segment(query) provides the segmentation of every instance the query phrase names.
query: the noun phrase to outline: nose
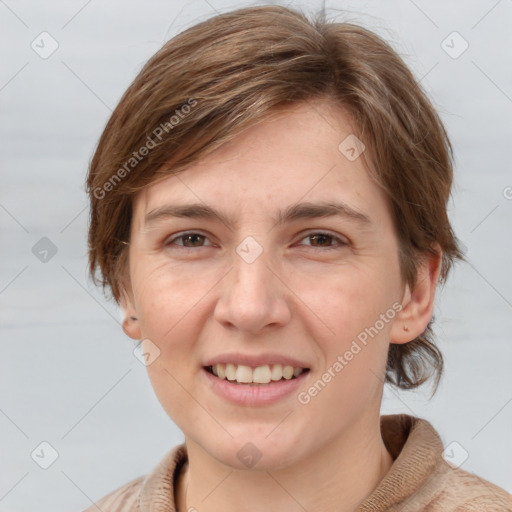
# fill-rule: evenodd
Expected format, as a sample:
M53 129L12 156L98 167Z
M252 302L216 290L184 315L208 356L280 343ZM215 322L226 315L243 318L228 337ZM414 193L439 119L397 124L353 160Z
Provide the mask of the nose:
M221 294L216 305L214 315L216 320L228 328L254 333L259 333L267 328L285 325L291 319L291 310L289 304L289 291L278 272L269 266L269 261L264 250L253 262L247 261L236 252L233 258L233 267L226 277L221 281L222 285Z

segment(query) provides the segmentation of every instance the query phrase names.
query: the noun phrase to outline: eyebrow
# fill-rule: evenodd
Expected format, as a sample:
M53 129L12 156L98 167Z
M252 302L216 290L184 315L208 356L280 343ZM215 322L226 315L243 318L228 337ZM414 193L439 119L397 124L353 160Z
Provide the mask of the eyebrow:
M371 226L371 221L369 216L343 202L328 201L317 203L305 202L292 205L283 210L279 210L277 218L274 222L276 226L289 222L307 219L311 219L335 216L343 217L349 220L355 221L363 226ZM181 218L208 219L217 220L221 222L231 229L235 226L236 221L217 210L205 204L197 203L183 205L166 205L152 210L145 215L144 222L146 226L158 221L176 217Z

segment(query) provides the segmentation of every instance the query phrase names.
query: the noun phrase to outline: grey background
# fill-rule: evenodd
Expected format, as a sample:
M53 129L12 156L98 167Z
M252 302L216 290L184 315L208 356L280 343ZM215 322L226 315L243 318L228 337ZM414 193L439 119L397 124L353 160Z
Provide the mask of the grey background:
M1 384L0 407L1 449L0 512L81 510L125 482L150 471L169 449L184 439L155 398L143 365L132 355L135 343L122 333L119 312L87 279L86 237L88 209L83 183L89 158L112 109L143 64L165 41L183 29L218 12L249 5L215 0L186 2L170 1L24 1L0 0L0 260ZM512 130L512 1L457 1L395 0L391 1L328 2L326 7L338 9L339 19L361 23L385 37L399 51L429 93L446 124L456 152L456 186L449 214L457 234L466 247L470 264L460 264L437 299L436 316L439 342L446 359L446 372L436 396L428 402L428 389L405 393L386 388L381 413L405 412L428 419L439 432L446 447L455 440L469 455L461 467L512 491L512 350L510 333L512 300L511 240L512 175L510 171ZM58 459L46 471L34 462L30 454L45 440L58 451ZM59 45L54 54L43 60L30 46L46 30ZM31 250L42 237L48 237L58 250L46 263L39 260ZM457 30L470 47L456 59L445 53L447 43L458 54L463 43L449 35ZM322 4L309 2L308 13Z

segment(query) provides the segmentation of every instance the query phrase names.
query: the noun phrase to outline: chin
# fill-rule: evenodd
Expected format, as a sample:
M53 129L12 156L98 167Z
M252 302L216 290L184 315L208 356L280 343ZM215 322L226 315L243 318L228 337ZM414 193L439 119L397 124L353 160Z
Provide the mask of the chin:
M219 462L235 470L274 471L284 469L295 463L300 456L297 447L298 443L293 441L289 436L282 440L278 438L271 440L266 435L252 435L248 432L224 443L217 443L208 447L209 443L203 444L203 449Z

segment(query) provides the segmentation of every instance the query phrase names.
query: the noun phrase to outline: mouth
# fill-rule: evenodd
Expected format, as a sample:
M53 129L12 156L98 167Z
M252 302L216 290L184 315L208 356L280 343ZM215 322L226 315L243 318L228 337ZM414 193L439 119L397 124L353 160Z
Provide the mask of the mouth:
M245 365L237 365L230 363L223 364L222 363L203 367L207 372L221 380L225 380L231 383L249 386L263 386L276 383L282 381L294 380L304 373L309 372L309 368L294 367L287 365L276 364L253 367Z

